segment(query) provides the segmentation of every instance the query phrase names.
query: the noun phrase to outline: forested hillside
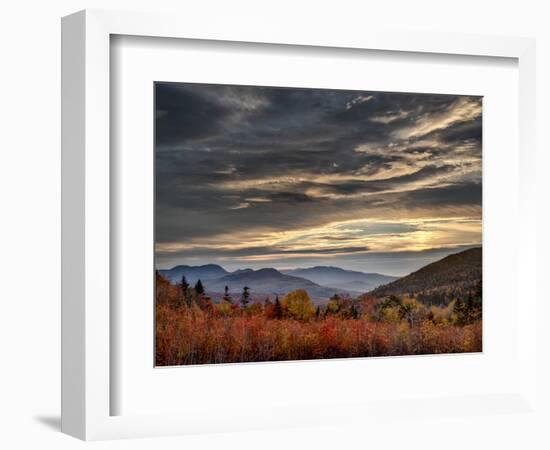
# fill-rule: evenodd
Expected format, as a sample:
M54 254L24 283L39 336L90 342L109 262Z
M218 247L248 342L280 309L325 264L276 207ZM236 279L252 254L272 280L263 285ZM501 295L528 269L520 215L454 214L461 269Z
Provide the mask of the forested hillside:
M393 295L399 296L406 295L428 304L447 304L454 299L466 300L472 296L481 298L482 268L482 249L478 247L450 255L438 261L428 265L408 275L390 283L380 286L368 293L374 297L381 298Z

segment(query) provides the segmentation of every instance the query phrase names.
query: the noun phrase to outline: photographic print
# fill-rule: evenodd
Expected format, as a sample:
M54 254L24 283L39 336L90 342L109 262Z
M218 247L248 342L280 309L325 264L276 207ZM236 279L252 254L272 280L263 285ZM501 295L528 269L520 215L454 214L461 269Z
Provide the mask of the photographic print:
M164 366L476 352L482 352L482 98L474 96L298 88L155 82L155 365Z

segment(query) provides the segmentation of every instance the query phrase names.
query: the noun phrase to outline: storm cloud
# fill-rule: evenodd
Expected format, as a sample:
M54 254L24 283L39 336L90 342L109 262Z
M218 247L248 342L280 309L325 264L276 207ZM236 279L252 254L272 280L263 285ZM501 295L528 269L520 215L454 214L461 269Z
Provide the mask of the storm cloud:
M305 260L326 262L361 269L360 255L421 251L477 245L481 242L481 194L482 98L472 96L442 95L173 83L155 83L155 136L156 258L159 268L181 263L219 262L230 268L261 266L293 267Z

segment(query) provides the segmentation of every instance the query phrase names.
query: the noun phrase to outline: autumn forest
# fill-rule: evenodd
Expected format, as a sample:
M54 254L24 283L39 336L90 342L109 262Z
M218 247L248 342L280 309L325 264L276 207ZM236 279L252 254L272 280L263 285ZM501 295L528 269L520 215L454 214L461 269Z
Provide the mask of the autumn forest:
M434 284L429 302L418 300L426 293L375 296L376 292L355 297L335 294L326 303L315 305L305 289L293 290L282 297L268 295L262 300L252 297L249 286L244 286L241 295L232 296L227 286L222 297L217 303L208 295L201 280L191 287L184 277L175 285L157 272L156 280L156 365L177 365L293 360L471 352L482 351L482 323L481 280L471 283L458 283L455 278L452 286ZM433 267L428 267L416 277L436 280L443 268L449 270L449 261L443 260ZM468 268L475 267L475 259L481 255L480 248L466 252ZM465 255L455 255L450 264L460 277L463 268L455 260ZM436 297L438 304L432 304Z

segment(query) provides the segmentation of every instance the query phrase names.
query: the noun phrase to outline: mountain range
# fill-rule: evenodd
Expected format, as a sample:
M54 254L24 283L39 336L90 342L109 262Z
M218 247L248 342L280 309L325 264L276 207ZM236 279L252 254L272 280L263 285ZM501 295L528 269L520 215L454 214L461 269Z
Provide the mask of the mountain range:
M252 269L241 269L231 272L216 264L198 266L178 265L171 269L159 270L160 274L174 283L179 283L184 275L189 284L193 285L200 279L205 287L206 293L216 300L222 298L226 285L232 297L237 298L242 292L244 286L249 286L252 299L262 299L268 296L283 295L294 290L305 289L315 303L325 301L335 294L349 294L353 296L368 293L367 295L380 298L392 295L409 295L427 303L446 303L452 299L466 297L472 294L481 297L482 263L482 249L478 247L450 255L401 278L375 273L367 273L342 269L337 267L323 266L282 270L272 268Z
M314 301L326 300L335 294L356 294L365 292L385 283L395 280L395 277L374 273L366 273L355 271L350 271L335 267L320 266L303 269L296 269L279 271L273 268L254 269L242 269L230 272L218 265L210 264L199 266L179 265L167 270L160 270L159 273L174 283L180 282L183 275L189 284L193 285L200 279L209 295L216 299L222 297L226 285L231 295L240 295L244 286L249 286L252 296L260 297L282 295L297 289L305 289Z

